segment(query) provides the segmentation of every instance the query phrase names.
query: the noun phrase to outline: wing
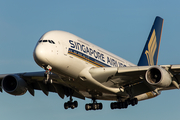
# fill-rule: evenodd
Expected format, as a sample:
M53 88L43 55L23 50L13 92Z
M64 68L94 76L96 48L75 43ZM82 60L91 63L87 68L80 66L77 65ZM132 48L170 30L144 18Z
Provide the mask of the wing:
M137 96L142 94L151 92L153 91L158 94L163 90L166 90L178 88L179 90L180 78L180 65L163 65L161 66L138 66L132 67L112 68L107 68L109 67L103 68L91 68L89 71L94 79L95 79L107 87L120 88L121 92L123 92L128 95L130 94L132 97Z
M146 66L124 67L119 68L113 67L103 67L99 68L97 67L87 68L82 71L79 75L79 77L75 80L67 76L61 74L57 74L51 73L50 78L54 80L52 84L49 83L47 84L44 83L46 76L44 71L40 72L17 73L13 74L6 74L0 75L1 86L6 86L8 82L1 82L5 79L10 80L11 84L10 88L16 88L16 91L8 89L4 90L7 92L14 95L22 95L28 90L30 94L34 96L34 90L42 90L47 96L49 92L56 92L63 99L65 95L68 96L72 95L73 96L81 99L85 99L85 97L89 97L96 96L97 99L110 100L116 100L117 96L124 100L130 97L136 97L140 96L145 93L148 97L152 97L152 91L159 95L159 91L172 89L179 88L180 78L180 65L164 65L162 66ZM0 91L2 91L1 87ZM140 100L142 99L137 99Z
M45 70L40 72L32 72L22 73L8 74L4 74L0 75L0 81L1 85L0 90L2 92L2 83L3 85L4 86L9 85L6 83L9 82L13 83L8 87L13 88L11 87L16 86L16 90L14 91L7 89L6 88L6 93L7 92L14 95L21 95L25 93L28 90L30 94L34 96L35 93L34 90L42 90L44 94L48 95L49 92L54 92L58 93L58 95L62 98L64 98L65 94L67 96L72 95L75 97L82 99L85 99L85 97L76 89L69 85L67 84L69 83L64 81L69 81L67 76L66 76L59 74L53 74L53 72L50 76L50 79L54 80L52 84L45 84L44 81L46 78ZM1 81L4 79L6 79L7 82L3 82ZM13 81L14 79L14 83ZM8 80L9 78L9 81Z

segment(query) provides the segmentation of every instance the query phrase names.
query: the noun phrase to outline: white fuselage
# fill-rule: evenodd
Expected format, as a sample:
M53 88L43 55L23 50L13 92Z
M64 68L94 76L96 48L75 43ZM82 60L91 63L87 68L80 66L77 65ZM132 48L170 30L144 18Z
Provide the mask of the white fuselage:
M88 81L78 81L77 79L80 74L84 74L88 75L89 74L88 69L94 67L113 67L118 68L116 67L137 66L109 52L86 41L70 33L62 31L51 31L46 33L40 38L34 50L34 59L39 66L43 68L49 64L52 68L52 72L59 75L63 75L74 81L74 79L76 79L76 83L72 82L72 83L68 82L71 80L69 80L66 82L72 86L80 88L80 91L88 91L90 87L92 91L92 89L95 89L101 92L111 93L115 93L119 92L119 88L111 88L111 86L107 86L100 83L93 79L92 79L90 75ZM88 94L84 96L88 97ZM109 97L108 99L113 99Z
M82 39L70 33L62 31L52 31L45 33L40 39L37 44L34 51L34 58L37 63L41 68L45 65L51 65L53 69L51 70L57 73L60 72L70 76L76 78L78 75L84 68L89 67L118 67L135 66L135 65L113 54ZM54 41L54 44L49 42L50 40Z

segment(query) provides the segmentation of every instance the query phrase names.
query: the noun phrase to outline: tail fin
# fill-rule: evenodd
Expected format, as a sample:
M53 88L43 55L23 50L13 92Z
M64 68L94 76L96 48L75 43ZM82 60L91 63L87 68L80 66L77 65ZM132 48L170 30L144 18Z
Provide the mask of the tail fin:
M152 27L146 43L140 58L138 64L138 66L148 66L157 65L159 50L161 38L162 31L163 25L163 21L165 21L161 18L157 16L155 19L154 23Z

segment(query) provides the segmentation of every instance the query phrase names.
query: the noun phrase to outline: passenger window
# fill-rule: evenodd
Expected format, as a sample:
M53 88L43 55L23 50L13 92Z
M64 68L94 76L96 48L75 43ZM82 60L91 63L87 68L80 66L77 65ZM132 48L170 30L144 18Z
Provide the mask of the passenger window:
M47 42L47 40L43 40L43 42Z

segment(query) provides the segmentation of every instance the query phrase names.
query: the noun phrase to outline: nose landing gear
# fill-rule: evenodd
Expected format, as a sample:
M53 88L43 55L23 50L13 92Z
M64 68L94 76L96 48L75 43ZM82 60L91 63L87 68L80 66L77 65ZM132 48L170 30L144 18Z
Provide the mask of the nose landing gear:
M43 68L46 70L45 75L46 79L44 79L44 83L46 84L49 83L53 83L53 81L50 77L50 74L53 74L51 73L52 67L49 65L47 65L47 66Z

